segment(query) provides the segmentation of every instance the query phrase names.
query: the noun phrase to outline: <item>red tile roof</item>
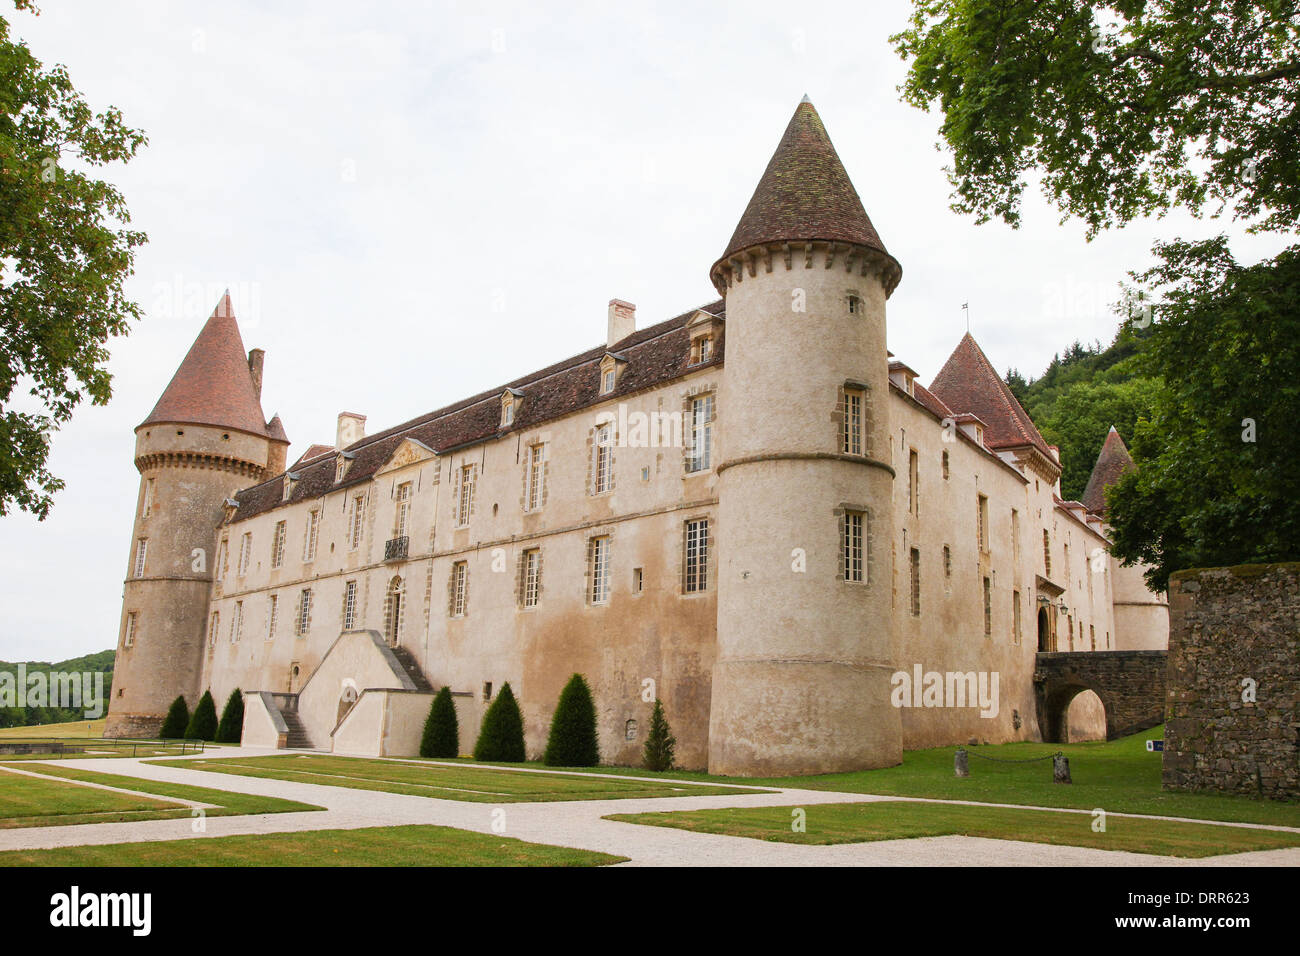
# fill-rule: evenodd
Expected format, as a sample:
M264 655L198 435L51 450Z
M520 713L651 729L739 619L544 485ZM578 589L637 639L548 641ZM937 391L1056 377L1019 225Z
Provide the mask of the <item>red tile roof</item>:
M1051 462L1056 460L1034 424L971 335L967 332L930 386L930 391L955 412L968 412L976 415L985 423L984 440L989 449L997 450L1033 446Z
M238 326L228 292L218 304L197 337L153 410L140 426L166 422L215 426L260 435L267 435L267 426L253 382Z
M690 345L687 324L697 309L677 317L636 332L615 344L628 361L613 393L599 394L599 363L609 348L604 344L539 371L355 442L345 450L354 456L343 481L335 485L333 456L308 460L316 445L292 467L301 475L291 494L290 502L319 497L333 490L369 480L406 437L415 439L441 455L465 445L540 424L588 407L667 382L696 369L723 363L726 338L717 344L711 361L689 367ZM270 510L282 504L282 488L276 477L237 493L239 505L233 519L239 521ZM523 392L513 425L500 429L500 397L506 387ZM702 307L704 311L721 317L724 313L722 300Z
M1104 516L1106 512L1105 491L1124 473L1136 467L1118 431L1112 426L1108 433L1081 500L1090 513Z
M872 248L888 255L813 105L806 99L799 104L719 262L751 246L797 240L843 241Z
M335 452L335 448L330 445L311 444L308 448L291 466L289 470L295 470L302 464L311 461L324 455L331 455Z

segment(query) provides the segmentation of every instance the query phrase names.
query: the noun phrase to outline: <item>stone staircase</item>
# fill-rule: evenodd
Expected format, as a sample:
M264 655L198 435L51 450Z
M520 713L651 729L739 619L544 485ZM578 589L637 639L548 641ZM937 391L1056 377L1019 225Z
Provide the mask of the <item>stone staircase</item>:
M434 688L409 650L405 647L397 646L390 648L395 658L412 681L419 692L432 692Z
M282 709L281 715L289 731L286 741L286 747L290 749L315 749L300 720L296 710Z

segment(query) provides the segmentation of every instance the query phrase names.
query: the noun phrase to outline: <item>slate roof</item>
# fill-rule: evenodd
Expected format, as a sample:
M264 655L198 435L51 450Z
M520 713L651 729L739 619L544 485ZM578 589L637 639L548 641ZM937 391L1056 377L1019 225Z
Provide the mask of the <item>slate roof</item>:
M267 436L268 429L248 365L248 361L229 294L225 293L198 335L154 409L139 427L159 423L173 423L207 425Z
M1124 473L1136 467L1118 431L1112 426L1109 431L1081 499L1081 501L1090 513L1103 516L1106 514L1105 491L1111 485Z
M806 98L799 104L719 262L754 245L799 240L843 241L872 248L889 255L871 222L814 106Z
M974 414L985 423L984 441L992 451L1032 446L1054 463L1055 458L1034 424L968 331L931 384L929 390L947 407L957 413L966 412Z
M362 439L345 448L353 457L344 480L335 485L335 456L331 454L311 459L313 451L327 446L314 446L292 466L299 476L288 503L319 497L331 491L368 481L406 438L413 438L440 454L486 439L532 427L585 408L667 382L694 370L723 363L725 341L718 344L710 361L689 367L690 350L687 323L697 309L671 319L635 332L611 347L604 344L531 374ZM237 493L238 504L233 520L238 521L269 511L283 503L280 475ZM628 360L613 393L599 394L599 363L608 350L623 353ZM506 388L518 389L524 394L512 426L500 429L500 396ZM722 318L725 313L721 299L699 309Z

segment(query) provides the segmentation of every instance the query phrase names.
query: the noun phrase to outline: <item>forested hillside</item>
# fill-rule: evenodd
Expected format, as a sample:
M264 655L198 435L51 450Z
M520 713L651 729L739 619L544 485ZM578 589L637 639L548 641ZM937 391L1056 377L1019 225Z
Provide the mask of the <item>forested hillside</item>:
M1077 341L1055 356L1042 376L1027 380L1018 369L1008 370L1006 382L1049 443L1060 447L1062 463L1062 493L1066 500L1080 499L1109 428L1113 425L1126 442L1131 442L1136 420L1149 416L1157 381L1143 376L1136 366L1143 344L1150 334L1150 328L1136 328L1126 319L1108 347L1096 341L1089 346Z
M106 712L111 689L115 656L115 651L111 649L55 663L43 662L25 662L27 674L37 671L71 673L104 672L104 697L102 703ZM0 727L28 726L39 724L64 722L83 719L83 711L79 709L28 706L22 708L11 706L0 708ZM18 662L0 662L0 671L17 675Z

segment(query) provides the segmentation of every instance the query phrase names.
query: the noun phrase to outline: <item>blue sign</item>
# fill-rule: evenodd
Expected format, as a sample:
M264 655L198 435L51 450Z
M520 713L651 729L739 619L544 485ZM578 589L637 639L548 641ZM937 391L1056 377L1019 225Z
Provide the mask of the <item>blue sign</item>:
M1164 739L1152 739L1146 741L1146 748L1148 752L1162 752L1164 749Z

